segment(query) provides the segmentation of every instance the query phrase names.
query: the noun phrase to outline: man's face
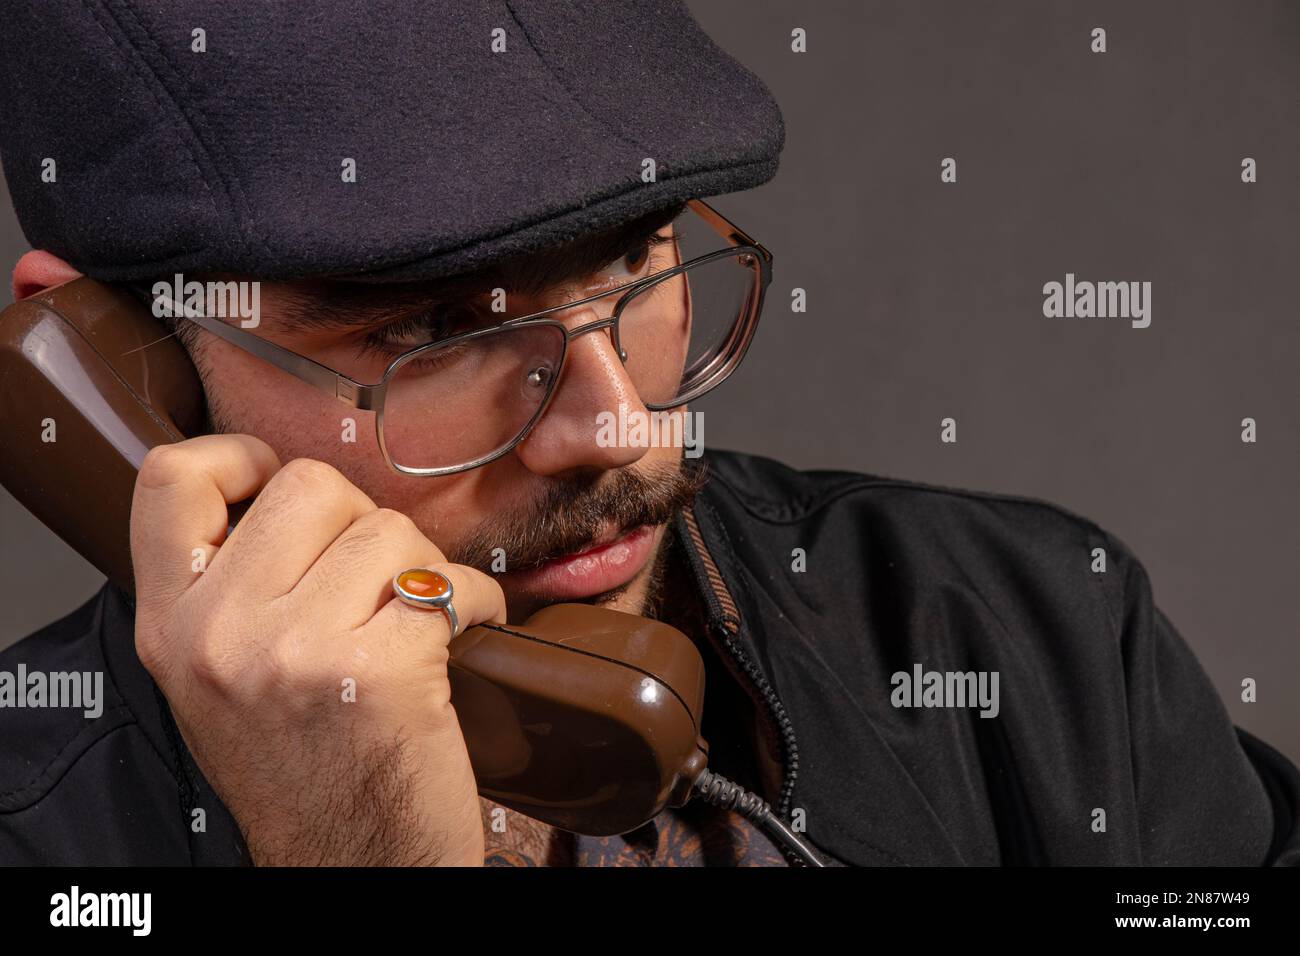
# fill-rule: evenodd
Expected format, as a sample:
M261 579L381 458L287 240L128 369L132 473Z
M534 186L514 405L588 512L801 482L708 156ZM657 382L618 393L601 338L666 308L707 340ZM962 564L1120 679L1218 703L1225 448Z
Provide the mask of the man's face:
M506 594L511 621L521 621L541 606L560 601L593 601L633 613L643 611L657 576L667 520L698 490L698 469L683 468L681 447L625 447L597 441L599 413L646 412L606 328L571 339L559 386L544 414L522 443L492 464L443 477L416 477L389 469L377 443L373 413L346 407L321 391L204 331L190 347L204 383L214 430L253 434L273 446L283 463L302 456L330 463L381 506L406 513L450 559L496 574ZM477 280L398 288L306 282L262 283L258 335L365 383L377 383L393 358L417 344L571 302L678 264L671 225L634 237L614 261L593 266L590 255L556 255ZM481 402L461 400L459 418L474 408L474 421L447 422L445 408L429 407L419 423L408 418L399 427L437 444L440 429L472 427L494 415L492 391L485 388ZM669 341L677 335L668 317L665 347L655 350L656 375L680 378L686 352ZM610 315L616 295L552 315L570 329ZM504 282L508 315L480 307L493 296L491 282Z

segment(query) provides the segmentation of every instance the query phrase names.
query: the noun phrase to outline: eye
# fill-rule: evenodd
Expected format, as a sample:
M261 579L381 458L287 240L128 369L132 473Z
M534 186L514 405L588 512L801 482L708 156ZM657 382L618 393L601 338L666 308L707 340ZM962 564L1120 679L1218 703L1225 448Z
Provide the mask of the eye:
M622 282L632 278L640 278L651 273L668 268L675 264L674 253L678 239L677 235L667 236L656 233L636 241L622 256L607 268L607 274L618 277Z
M623 267L632 273L639 272L650 257L651 244L650 240L645 240L626 253L623 260Z
M470 303L447 303L411 315L383 326L366 334L363 341L363 350L386 352L395 354L422 345L450 337L473 326L477 317L477 312Z

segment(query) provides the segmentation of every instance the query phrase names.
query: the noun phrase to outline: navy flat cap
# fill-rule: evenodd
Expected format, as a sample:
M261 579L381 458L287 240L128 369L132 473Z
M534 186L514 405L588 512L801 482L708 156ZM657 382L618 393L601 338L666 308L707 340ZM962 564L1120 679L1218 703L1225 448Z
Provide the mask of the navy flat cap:
M174 272L228 272L269 279L340 275L397 281L443 277L627 221L678 202L753 187L773 176L784 136L780 111L765 85L712 42L681 3L664 0L576 3L565 0L238 2L227 0L5 0L5 27L0 32L0 155L19 220L29 241L101 280L141 279Z

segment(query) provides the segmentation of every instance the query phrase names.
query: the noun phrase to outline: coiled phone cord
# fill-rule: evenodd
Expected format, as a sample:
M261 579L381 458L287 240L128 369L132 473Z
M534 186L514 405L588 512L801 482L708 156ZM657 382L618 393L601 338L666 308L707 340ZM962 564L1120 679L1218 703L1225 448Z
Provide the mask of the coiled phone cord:
M787 851L805 867L822 867L826 865L807 842L792 831L777 817L768 803L760 797L726 778L705 769L695 781L693 786L695 795L715 807L736 811L758 827L779 847Z

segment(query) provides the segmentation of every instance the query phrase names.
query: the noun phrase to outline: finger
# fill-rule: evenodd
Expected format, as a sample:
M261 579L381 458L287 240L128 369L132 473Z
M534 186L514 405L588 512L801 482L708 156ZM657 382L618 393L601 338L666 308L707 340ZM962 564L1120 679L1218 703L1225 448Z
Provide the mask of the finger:
M396 573L411 567L425 567L445 563L445 555L420 530L409 517L392 509L376 508L358 518L328 546L294 588L289 599L305 603L328 602L332 618L341 629L356 629L367 623L393 596L391 581Z
M502 589L495 579L475 569L462 565L442 563L429 568L449 578L453 588L452 603L459 619L459 634L480 623L506 623L506 604ZM445 646L452 638L447 614L437 609L411 606L393 596L363 628L364 632L375 632L375 639L392 643L407 643L413 634L434 641L437 646Z
M191 586L226 538L228 526L228 505L255 496L281 467L277 455L265 442L248 435L226 434L198 437L152 449L144 458L134 487L130 531L137 600L176 599ZM203 551L203 562L196 561L195 548Z
M294 459L283 466L268 482L208 568L214 585L233 592L247 600L271 601L291 592L324 551L361 516L376 509L374 502L330 464L310 459Z

